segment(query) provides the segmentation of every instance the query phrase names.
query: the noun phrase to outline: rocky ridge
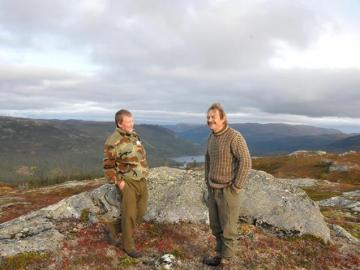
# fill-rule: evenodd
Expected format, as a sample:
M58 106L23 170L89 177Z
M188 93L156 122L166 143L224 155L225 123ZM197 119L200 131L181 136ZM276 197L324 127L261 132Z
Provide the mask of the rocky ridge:
M56 250L61 244L63 236L54 226L57 221L68 218L80 218L86 215L86 220L91 223L113 220L119 215L119 196L116 189L111 184L106 184L98 188L65 199L57 203L4 223L0 224L0 255L8 256L24 252ZM330 231L325 222L317 204L310 199L304 191L278 180L265 172L252 170L250 174L247 183L242 191L241 210L240 218L249 222L271 230L283 235L294 235L299 236L309 234L322 239L326 242L330 240ZM162 167L152 169L149 178L149 205L145 220L163 223L176 223L182 221L194 223L208 223L208 217L206 204L207 196L203 172L199 171L184 170Z

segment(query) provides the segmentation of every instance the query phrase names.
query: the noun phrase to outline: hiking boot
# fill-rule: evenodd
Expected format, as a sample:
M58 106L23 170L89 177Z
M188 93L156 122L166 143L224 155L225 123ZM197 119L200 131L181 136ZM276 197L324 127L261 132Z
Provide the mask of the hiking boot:
M113 237L109 234L105 234L104 239L108 244L114 246L118 247L121 246L121 240L119 240Z
M143 256L144 255L140 252L135 250L129 251L124 250L127 255L133 258L139 258Z
M203 262L205 264L211 266L218 266L220 264L221 260L221 256L217 255L213 256L208 256L204 257Z
M108 244L116 247L120 247L122 243L121 240L120 240L109 238L107 242L108 242Z
M229 259L222 258L219 264L217 265L216 270L230 270L234 268L231 268L231 263Z
M104 224L106 225L105 232L106 232L105 236L105 240L111 245L116 246L120 246L121 244L121 242L118 238L119 228L120 230L121 226L119 226L119 222L117 221L113 222L108 222Z

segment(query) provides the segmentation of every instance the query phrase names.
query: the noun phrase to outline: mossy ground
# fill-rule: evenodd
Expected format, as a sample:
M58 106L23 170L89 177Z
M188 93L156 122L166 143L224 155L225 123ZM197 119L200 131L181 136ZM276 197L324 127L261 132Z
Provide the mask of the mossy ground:
M7 221L20 216L34 210L37 210L44 207L55 203L67 197L89 190L93 189L105 183L105 181L89 180L91 181L83 181L87 184L76 186L69 187L63 186L58 187L60 188L55 188L52 186L45 188L38 189L38 188L33 189L25 190L14 188L5 192L0 193L0 197L1 201L8 201L14 203L6 207L0 208L0 223ZM8 200L5 198L11 198Z
M135 238L138 250L142 251L145 256L141 259L134 259L127 256L123 251L121 246L112 246L105 240L107 231L104 224L94 224L88 227L75 220L66 220L57 226L63 230L69 227L74 228L79 228L75 234L63 232L66 236L62 249L55 254L50 254L45 257L35 257L39 260L26 260L26 264L20 264L26 269L131 269L147 270L154 269L154 260L165 253L172 253L182 265L174 268L191 270L206 269L213 269L202 264L202 257L211 253L216 243L207 224L199 225L185 223L175 224L163 224L145 223L140 225L136 231ZM233 262L234 269L325 269L355 269L360 263L360 245L351 247L345 250L340 247L346 242L336 242L332 244L326 244L313 237L306 236L291 238L280 238L272 234L264 232L260 229L248 224L239 224L238 231L238 242L236 256Z
M28 253L24 253L13 256L8 257L3 260L0 265L1 270L20 270L27 269L33 267L38 267L44 264L49 258L49 254L43 253L34 252L30 252Z
M148 269L153 269L153 260L165 253L171 253L182 262L182 269L194 270L203 269L213 269L202 265L202 257L212 251L215 241L207 225L199 225L183 223L177 224L163 224L145 223L140 225L135 234L136 247L146 255L143 260L137 260L127 257L121 246L115 246L108 244L106 236L108 232L107 225L100 223L86 226L88 213L84 210L82 224L80 220L64 220L57 224L59 231L65 235L65 239L62 249L54 254L40 254L36 253L24 254L3 259L0 264L0 269ZM240 224L238 230L238 247L234 264L235 269L353 269L357 269L360 264L360 244L350 244L343 239L335 239L334 244L325 244L310 237L292 238L286 239L264 232L258 228L248 224ZM329 174L328 169L320 160L324 158L336 160L343 162L360 163L360 154L341 157L329 154L325 156L301 157L296 158L285 156L261 158L254 160L254 169L261 169L273 174L277 177L291 178L306 177L330 180L341 184L319 188L307 188L306 192L315 200L325 199L349 190L359 189L359 179L357 175L341 174ZM97 184L77 189L54 190L50 192L44 192L41 197L35 192L21 192L8 189L8 191L21 196L32 203L32 207L10 208L6 215L0 216L4 221L53 203L65 197L96 187ZM327 222L341 225L358 238L360 219L339 209L323 208L322 212Z
M308 195L312 200L317 201L318 201L330 198L336 196L342 195L343 192L346 192L360 189L360 185L346 184L329 185L327 184L321 184L317 185L315 185L315 186L302 188Z
M360 166L360 152L355 152L355 153L343 156L337 154L329 153L325 155L313 155L303 154L291 156L285 155L263 157L257 158L253 160L253 168L259 170L265 171L277 177L284 178L307 178L322 179L340 183L356 185L360 185L360 169L354 169L347 172L330 172L329 169L330 164L326 161L334 161L343 164L351 164Z
M339 225L349 232L350 234L359 239L360 239L360 216L350 212L339 209L327 207L323 207L321 211L325 218L326 222Z

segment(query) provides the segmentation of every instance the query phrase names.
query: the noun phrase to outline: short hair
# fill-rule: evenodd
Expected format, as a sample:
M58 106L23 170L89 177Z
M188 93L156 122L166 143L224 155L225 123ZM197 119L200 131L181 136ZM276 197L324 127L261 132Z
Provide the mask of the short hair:
M125 109L122 109L117 112L116 111L115 118L115 124L117 127L119 122L121 124L123 120L124 116L131 117L132 117L132 116L131 112Z
M209 112L209 111L213 110L217 110L219 112L220 118L220 119L224 119L225 117L225 124L227 124L226 114L223 108L220 103L213 103L209 108L207 112L208 114Z

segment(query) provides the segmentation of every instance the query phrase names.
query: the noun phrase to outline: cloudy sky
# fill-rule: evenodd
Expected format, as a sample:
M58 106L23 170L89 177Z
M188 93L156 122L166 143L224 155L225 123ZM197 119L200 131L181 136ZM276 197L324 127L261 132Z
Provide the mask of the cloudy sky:
M254 122L263 123L278 122L338 128L346 132L360 132L360 2L356 0L319 0L315 1L275 0L228 1L224 0L79 0L70 2L63 0L0 0L0 115L28 117L34 118L85 119L112 121L114 113L121 108L126 108L134 112L135 120L142 123L174 123L178 122L201 123L205 122L205 112L211 103L220 101L228 113L231 122Z

